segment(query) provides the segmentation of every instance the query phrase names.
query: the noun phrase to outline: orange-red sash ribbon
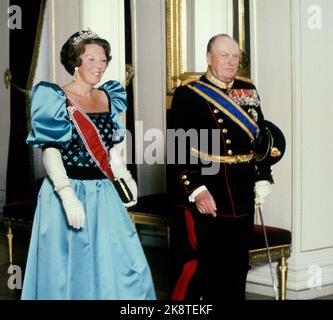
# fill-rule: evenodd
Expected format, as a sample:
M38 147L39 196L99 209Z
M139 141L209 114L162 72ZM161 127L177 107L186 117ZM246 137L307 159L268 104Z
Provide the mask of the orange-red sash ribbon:
M68 99L68 105L67 109L69 113L70 117L74 124L84 143L87 150L104 175L112 181L114 181L114 176L112 171L109 165L109 159L108 152L99 134L98 130L93 122L89 118L85 112L79 107L75 105Z

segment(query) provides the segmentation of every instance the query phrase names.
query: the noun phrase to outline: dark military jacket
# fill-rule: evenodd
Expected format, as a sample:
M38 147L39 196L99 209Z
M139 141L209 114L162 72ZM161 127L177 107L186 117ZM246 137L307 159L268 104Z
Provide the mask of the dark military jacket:
M254 183L259 180L271 180L271 169L264 161L260 161L264 156L266 148L259 143L261 138L260 132L263 128L264 118L260 106L260 101L255 87L251 82L235 78L231 88L224 88L215 81L211 83L204 74L199 80L209 84L231 96L256 123L259 129L254 138L249 137L232 119L216 108L212 104L185 85L178 87L175 91L172 102L169 127L176 130L183 129L187 132L197 132L199 142L189 138L180 147L176 143L172 149L173 142L169 136L168 143L168 153L171 149L175 152L175 165L168 165L168 192L172 194L176 203L188 207L195 206L188 201L189 195L200 186L205 185L212 195L216 203L218 215L236 217L253 214L254 210ZM257 159L242 163L215 163L203 161L196 156L191 155L192 148L211 154L219 156L256 155ZM213 174L209 174L208 168L211 167ZM217 166L213 171L212 165ZM186 155L184 162L184 151ZM206 173L202 170L206 168Z

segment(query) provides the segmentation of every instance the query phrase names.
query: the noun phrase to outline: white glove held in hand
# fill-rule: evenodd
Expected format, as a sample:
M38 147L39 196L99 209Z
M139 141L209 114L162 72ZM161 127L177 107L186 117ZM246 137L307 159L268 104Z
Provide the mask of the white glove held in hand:
M73 190L72 187L68 186L70 187L66 187L58 192L59 195L62 201L63 206L66 214L69 225L76 229L79 229L84 227L85 217L83 206L80 200L78 199Z
M74 228L79 229L84 226L85 219L85 215L84 210L82 204L78 199L72 189L71 185L70 180L67 175L62 160L61 155L59 150L55 148L48 148L43 151L43 162L47 173L54 185L55 190L59 195L62 201L63 206L66 214L69 225Z
M270 194L271 190L271 186L270 182L265 180L256 181L254 190L255 192L255 204L258 205L263 205L265 202L265 198Z
M138 190L137 185L131 174L129 170L128 171L125 164L124 164L115 147L114 147L109 150L110 163L109 161L110 166L115 178L123 178L133 195L133 201L132 201L128 203L124 203L124 206L128 208L129 207L134 206L137 202L138 194Z

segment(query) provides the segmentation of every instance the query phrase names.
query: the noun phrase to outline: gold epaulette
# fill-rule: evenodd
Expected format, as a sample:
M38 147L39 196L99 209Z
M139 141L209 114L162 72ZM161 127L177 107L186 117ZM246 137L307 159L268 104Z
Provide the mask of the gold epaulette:
M253 80L249 78L241 76L236 75L238 76L234 77L238 80L239 80L249 83L253 84Z
M185 86L194 82L200 79L198 78L199 79L195 79L191 78L193 79L188 79L184 80L181 82L181 86Z

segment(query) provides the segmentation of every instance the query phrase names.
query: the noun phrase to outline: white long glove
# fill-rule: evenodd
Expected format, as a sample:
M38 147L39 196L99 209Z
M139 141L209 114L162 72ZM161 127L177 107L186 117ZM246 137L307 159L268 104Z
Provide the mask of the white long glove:
M269 181L265 180L260 180L255 183L255 189L254 187L255 195L255 204L261 206L265 203L265 198L270 194L271 190L271 185Z
M128 208L129 207L134 206L137 202L138 192L137 185L131 174L129 170L127 170L126 166L123 162L118 152L114 146L113 148L111 148L109 152L110 160L110 166L115 178L120 178L124 179L128 187L132 193L133 195L133 201L132 201L128 203L124 203L124 206Z
M48 148L43 151L43 162L47 173L54 185L55 190L61 198L63 207L65 211L69 225L76 229L84 228L85 219L85 215L82 203L77 197L74 192L71 186L70 180L67 175L63 163L59 149L53 148Z

